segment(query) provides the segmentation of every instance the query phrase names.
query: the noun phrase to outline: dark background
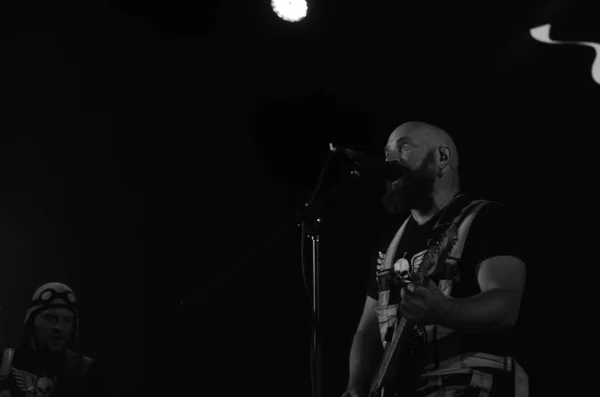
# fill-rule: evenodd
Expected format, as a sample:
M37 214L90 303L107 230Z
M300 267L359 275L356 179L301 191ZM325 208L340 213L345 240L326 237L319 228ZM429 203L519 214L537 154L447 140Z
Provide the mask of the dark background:
M260 245L291 220L313 190L332 141L380 154L388 134L403 121L420 120L439 125L455 137L460 152L463 189L471 195L501 201L511 207L534 243L544 232L557 234L543 241L546 254L569 254L557 241L575 230L553 222L581 217L593 204L594 156L600 88L591 78L592 49L579 46L552 46L533 41L528 29L552 21L552 39L600 42L597 19L588 4L567 1L498 3L309 1L309 16L297 25L278 19L267 1L230 0L149 2L138 0L9 2L1 5L2 46L0 174L1 225L0 338L5 346L18 344L25 307L37 285L50 280L65 281L74 288L82 305L81 350L104 364L112 395L309 395L310 298L303 289L299 228L290 228L264 247ZM381 184L360 180L324 209L321 241L323 342L326 396L341 395L346 385L349 345L362 308L368 258L378 232L390 221L380 204ZM342 160L333 163L322 188L329 188L350 170ZM558 271L554 263L532 258L532 275Z

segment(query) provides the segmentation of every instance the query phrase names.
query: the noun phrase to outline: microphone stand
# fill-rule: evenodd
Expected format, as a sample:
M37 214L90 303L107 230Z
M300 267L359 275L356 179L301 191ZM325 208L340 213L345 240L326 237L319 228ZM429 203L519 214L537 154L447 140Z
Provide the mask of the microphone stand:
M360 174L358 170L358 164L354 164L354 170L348 175L339 181L318 200L316 200L316 194L319 190L323 176L331 158L330 156L321 174L318 185L303 210L297 213L297 218L283 225L284 226L267 239L241 261L236 264L200 294L180 302L180 307L183 309L191 307L205 299L232 277L254 258L257 254L275 242L286 232L294 227L301 226L302 232L302 268L305 269L304 256L304 242L308 237L312 240L312 286L311 295L312 313L311 364L312 397L322 397L322 366L321 343L320 314L320 284L319 280L320 270L320 228L322 221L320 214L325 205L347 188Z
M323 397L322 382L323 378L322 371L320 305L320 228L323 220L319 217L320 210L333 198L346 188L359 174L356 170L339 182L332 188L317 202L309 202L305 205L305 209L300 215L302 220L302 243L308 238L311 238L312 258L312 288L311 292L312 308L312 325L311 329L312 333L311 344L311 373L312 397ZM304 244L302 244L302 254L304 255ZM304 270L305 265L303 260L302 266Z
M319 281L320 275L320 255L319 251L320 241L320 231L321 219L317 217L311 222L304 221L302 224L302 244L308 236L311 240L312 254L312 278L311 301L312 305L311 328L311 362L311 384L313 397L322 397L322 365L320 325L320 285ZM304 243L302 249L304 255ZM305 268L304 260L302 266Z

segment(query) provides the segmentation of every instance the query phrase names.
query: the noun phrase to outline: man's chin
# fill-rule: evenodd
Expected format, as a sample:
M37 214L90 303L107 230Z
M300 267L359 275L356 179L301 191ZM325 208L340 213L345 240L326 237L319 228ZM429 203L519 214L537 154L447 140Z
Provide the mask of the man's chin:
M56 341L50 340L47 345L49 350L54 353L57 353L62 351L65 347L65 342L61 341Z
M411 205L409 200L407 200L407 197L401 195L397 192L388 192L384 197L382 201L384 206L390 213L395 214L401 214L405 213L410 210Z

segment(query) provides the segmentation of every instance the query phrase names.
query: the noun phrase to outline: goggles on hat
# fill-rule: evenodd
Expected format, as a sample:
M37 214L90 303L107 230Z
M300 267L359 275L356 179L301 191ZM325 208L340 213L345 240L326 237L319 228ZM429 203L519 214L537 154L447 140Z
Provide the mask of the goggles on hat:
M59 292L53 289L46 289L41 293L39 298L32 302L30 306L36 306L46 304L55 300L56 299L60 299L64 300L68 304L75 305L76 303L75 295L70 291L63 292Z

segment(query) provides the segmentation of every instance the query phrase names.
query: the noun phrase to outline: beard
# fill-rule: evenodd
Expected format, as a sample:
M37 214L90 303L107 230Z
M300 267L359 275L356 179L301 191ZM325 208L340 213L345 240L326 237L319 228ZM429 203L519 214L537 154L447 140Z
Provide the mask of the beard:
M427 156L418 168L408 172L400 178L393 181L386 180L386 191L382 201L385 208L392 214L403 214L411 210L417 210L422 212L426 212L431 209L434 203L433 199L435 176L432 171L432 166L435 162L432 150Z

